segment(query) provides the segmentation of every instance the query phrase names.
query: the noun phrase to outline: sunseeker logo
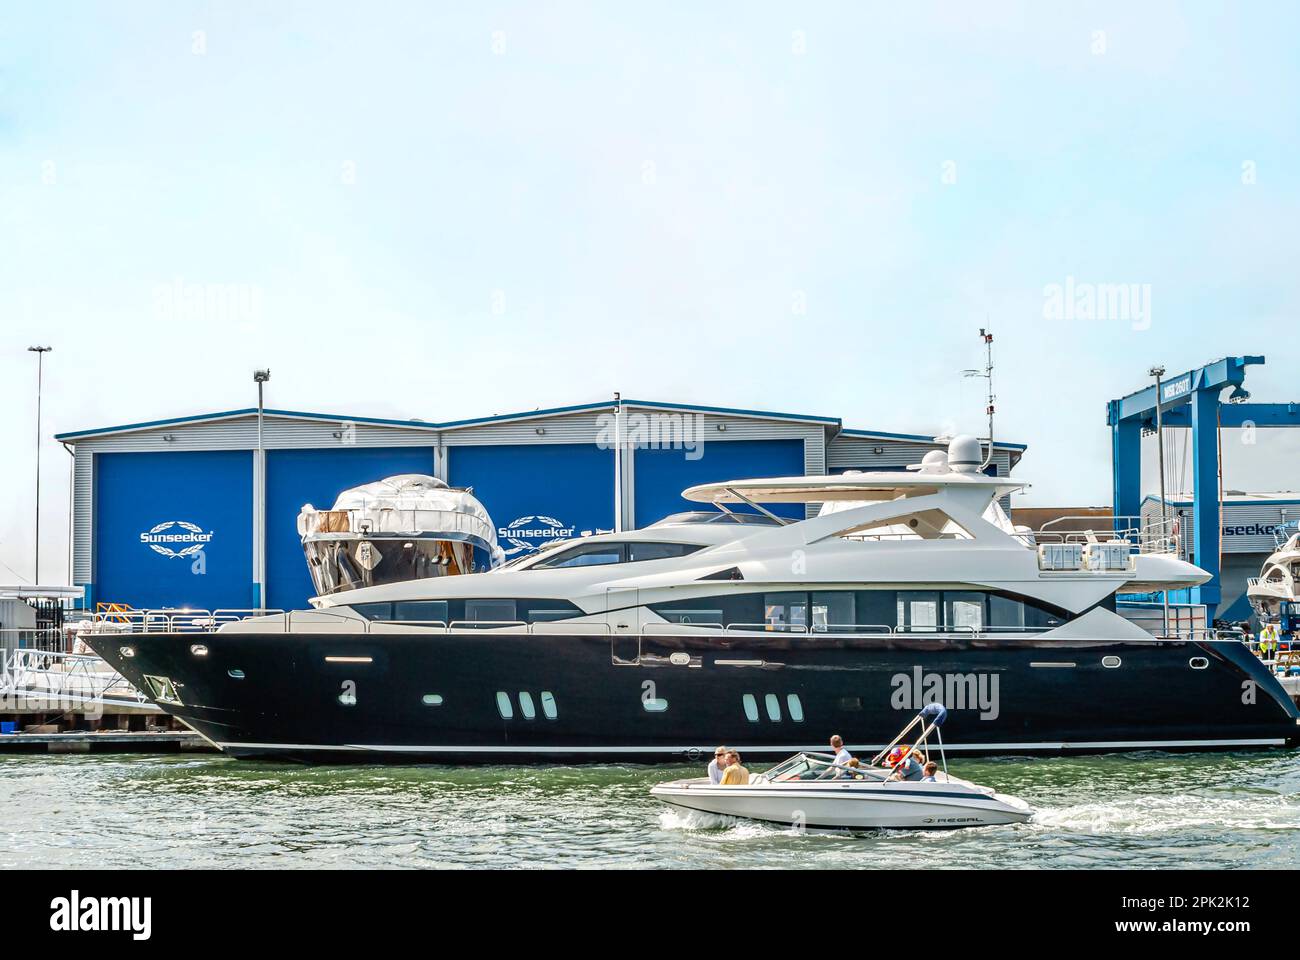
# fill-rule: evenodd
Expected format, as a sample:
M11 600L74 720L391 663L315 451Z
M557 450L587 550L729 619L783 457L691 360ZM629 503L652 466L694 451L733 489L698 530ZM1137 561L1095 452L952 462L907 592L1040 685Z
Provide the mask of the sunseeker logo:
M57 932L83 932L130 931L134 940L148 940L151 935L151 897L82 897L75 888L68 897L58 897L51 900L50 929Z
M151 550L163 556L171 558L188 557L200 553L208 543L212 541L214 533L190 522L173 520L157 524L148 531L140 534L140 542L149 546ZM175 532L178 527L181 532Z
M927 704L937 702L952 710L978 710L980 719L989 720L995 719L1000 715L999 694L999 675L983 673L945 674L924 672L921 666L915 666L911 673L897 673L891 677L891 706L896 710L918 711Z
M567 539L574 536L576 528L566 526L555 518L537 515L530 515L515 519L510 525L498 528L498 536L513 546L503 552L508 556L522 552L538 550L547 541L558 539Z

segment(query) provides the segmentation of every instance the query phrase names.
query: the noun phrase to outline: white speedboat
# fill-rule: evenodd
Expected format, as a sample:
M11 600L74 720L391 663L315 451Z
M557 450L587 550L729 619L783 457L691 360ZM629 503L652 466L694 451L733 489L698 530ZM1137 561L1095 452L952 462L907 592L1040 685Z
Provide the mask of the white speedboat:
M1022 823L1033 815L1026 802L948 774L945 758L933 781L896 779L893 770L880 764L917 723L924 724L919 744L903 748L903 756L923 751L928 738L946 718L946 710L937 704L926 707L868 766L842 766L829 754L799 753L762 774L752 776L747 784L725 785L711 783L709 777L668 782L652 787L651 795L667 803L694 811L816 829L937 829Z

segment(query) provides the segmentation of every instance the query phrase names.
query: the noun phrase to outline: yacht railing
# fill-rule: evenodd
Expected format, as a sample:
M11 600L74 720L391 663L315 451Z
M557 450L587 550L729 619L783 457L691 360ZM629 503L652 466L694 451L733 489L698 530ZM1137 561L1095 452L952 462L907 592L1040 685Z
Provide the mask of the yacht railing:
M1164 519L1129 515L1102 517L1086 515L1071 515L1053 519L1035 531L1018 534L1022 539L1034 546L1052 543L1081 544L1127 542L1139 553L1175 554L1179 552L1180 529L1178 519L1172 516ZM1049 529L1057 524L1085 522L1096 525L1078 530Z

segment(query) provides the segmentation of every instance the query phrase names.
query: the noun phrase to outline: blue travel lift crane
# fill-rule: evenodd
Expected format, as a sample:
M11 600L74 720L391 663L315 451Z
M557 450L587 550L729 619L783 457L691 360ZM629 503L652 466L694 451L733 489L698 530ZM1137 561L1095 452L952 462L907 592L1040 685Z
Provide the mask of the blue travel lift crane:
M1159 407L1163 427L1191 428L1193 488L1193 538L1188 558L1213 576L1209 582L1188 592L1187 602L1206 605L1207 618L1212 619L1221 597L1220 576L1220 480L1218 428L1276 428L1300 426L1300 403L1250 403L1250 393L1243 388L1248 366L1264 364L1264 356L1227 357L1161 381ZM1112 432L1113 505L1115 517L1137 517L1141 508L1140 437L1154 431L1157 405L1156 388L1154 384L1108 403L1107 420ZM1231 388L1225 402L1221 394Z

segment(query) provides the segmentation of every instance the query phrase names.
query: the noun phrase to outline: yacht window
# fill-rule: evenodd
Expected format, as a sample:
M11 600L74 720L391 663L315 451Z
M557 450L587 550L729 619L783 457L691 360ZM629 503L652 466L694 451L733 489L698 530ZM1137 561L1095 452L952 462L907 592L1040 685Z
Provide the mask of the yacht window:
M984 595L976 592L958 592L944 591L945 618L944 623L948 630L962 630L967 629L980 630L984 629Z
M498 711L502 719L508 720L513 717L513 707L509 695L504 692L500 691L496 693L496 700Z
M579 545L560 552L554 558L537 563L532 569L559 568L615 564L623 562L623 543L596 543Z
M906 632L1040 630L1055 628L1071 618L1067 612L1049 604L1010 594L970 590L946 591L843 590L835 591L753 593L691 598L655 604L649 607L670 623L707 624L746 628L803 632L811 620L812 631L883 633L893 629ZM1113 610L1114 596L1103 599L1099 605Z
M825 631L829 628L851 626L856 624L855 613L855 594L847 591L826 591L824 592L814 592L811 597L812 613L812 626L815 631Z
M678 543L652 542L634 542L627 543L628 557L628 562L636 562L685 556L703 548L699 545Z
M516 608L516 601L507 599L470 599L465 601L465 609L464 620L471 622L512 622L517 621Z
M789 629L800 631L807 627L808 598L806 593L764 593L764 612L763 623L770 629Z
M540 697L543 714L547 719L556 720L558 713L555 698L553 693L549 691L542 691Z
M528 598L515 601L518 619L529 623L557 621L584 615L584 611L571 602L563 600L541 599Z
M758 708L755 696L748 693L743 695L742 701L745 715L748 721L753 722L758 722L759 718Z
M724 614L721 608L681 608L659 611L662 617L669 622L684 624L713 624L722 625L724 621Z
M387 602L371 602L351 605L351 609L364 618L370 620L387 620L392 618L392 604Z
M393 612L392 619L396 621L411 622L418 621L431 623L436 622L446 623L449 619L449 605L447 601L398 601L393 604Z
M791 719L795 722L803 722L804 718L803 710L800 698L797 694L791 694L787 696L787 705Z
M901 630L924 632L937 631L939 624L939 592L907 591L900 591L897 596L897 604L896 627Z
M1036 630L1051 629L1064 623L1069 618L1066 613L1044 604L1039 604L1029 599L995 593L989 595L989 627L993 630ZM1102 603L1104 607L1108 602L1113 604L1113 596Z
M1025 621L1025 607L1023 603L1013 598L995 595L989 598L989 624L992 629L1022 629L1026 626Z
M536 712L534 702L531 693L522 690L519 694L519 700L521 712L523 717L530 720L535 718Z
M781 722L781 711L778 697L774 694L769 693L765 697L765 706L768 717L773 722Z

